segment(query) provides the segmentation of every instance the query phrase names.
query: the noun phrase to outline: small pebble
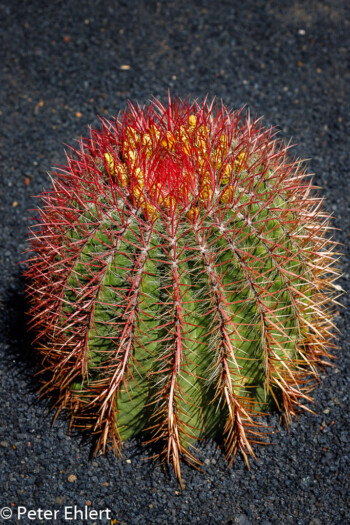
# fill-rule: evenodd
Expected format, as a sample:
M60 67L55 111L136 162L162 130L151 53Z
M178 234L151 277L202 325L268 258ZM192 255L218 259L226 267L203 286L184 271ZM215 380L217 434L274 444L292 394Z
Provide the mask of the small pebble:
M67 478L70 483L74 483L77 479L77 477L73 474L72 474L67 477L69 478Z

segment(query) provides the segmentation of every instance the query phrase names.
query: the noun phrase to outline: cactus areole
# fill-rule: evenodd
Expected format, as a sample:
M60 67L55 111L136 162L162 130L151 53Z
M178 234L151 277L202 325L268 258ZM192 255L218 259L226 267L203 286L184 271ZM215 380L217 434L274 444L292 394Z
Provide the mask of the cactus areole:
M196 465L195 442L206 436L221 440L230 462L239 450L246 460L253 453L252 442L260 440L261 415L274 406L283 412L287 421L307 402L319 370L330 358L337 272L334 267L336 243L328 237L329 220L300 160L288 159L288 147L275 139L274 130L266 129L242 111L233 111L206 101L189 103L170 98L165 106L156 99L144 109L130 104L127 110L112 121L102 120L102 130L91 129L89 138L80 140L67 156L67 164L52 175L52 188L42 194L39 223L31 229L32 256L28 261L28 292L31 303L31 321L46 378L42 390L56 400L56 407L70 410L73 424L91 431L103 452L110 443L118 453L124 440L140 435L148 443L157 443L157 455L172 463L181 483L180 459Z

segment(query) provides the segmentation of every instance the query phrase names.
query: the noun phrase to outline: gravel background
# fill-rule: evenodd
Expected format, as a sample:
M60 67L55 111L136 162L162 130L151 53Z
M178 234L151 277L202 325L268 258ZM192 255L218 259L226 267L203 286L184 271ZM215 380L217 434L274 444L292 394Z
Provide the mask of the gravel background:
M36 204L31 197L48 185L47 170L64 160L64 144L87 132L87 124L99 126L97 115L115 115L129 100L145 103L154 95L165 100L168 89L182 97L202 98L208 93L233 108L248 104L253 115L264 115L266 125L277 125L282 138L294 137L296 155L312 159L309 166L327 201L327 209L335 214L335 238L344 244L342 287L349 288L350 183L349 170L349 4L346 0L202 1L66 1L46 2L0 1L0 90L1 265L0 374L2 387L0 409L0 506L12 508L13 518L0 523L17 523L17 508L59 510L57 523L65 524L64 505L111 510L110 519L90 519L83 523L164 524L256 524L341 525L350 523L349 506L349 339L350 329L347 309L340 309L338 324L342 332L336 368L331 369L315 393L318 416L302 415L288 434L284 425L273 438L276 446L257 449L257 462L252 461L250 473L240 457L230 470L213 442L202 445L203 473L183 466L185 489L182 493L173 475L155 463L142 461L143 451L134 443L127 444L122 460L110 454L89 460L90 447L77 433L67 438L67 423L62 417L52 429L45 401L37 401L34 359L26 333L24 284L21 274L28 218ZM53 523L38 516L34 520L22 519L21 523ZM349 295L342 298L343 306L349 306ZM276 426L279 418L271 416L271 424Z

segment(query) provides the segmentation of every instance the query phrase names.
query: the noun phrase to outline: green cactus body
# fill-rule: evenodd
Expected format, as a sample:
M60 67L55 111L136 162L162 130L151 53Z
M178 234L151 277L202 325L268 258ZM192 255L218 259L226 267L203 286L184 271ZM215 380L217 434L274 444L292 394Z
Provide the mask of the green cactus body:
M180 457L195 465L194 442L203 437L223 438L228 458L233 458L240 449L245 458L252 453L251 442L261 415L274 405L283 411L288 421L304 400L309 400L307 392L330 347L332 289L337 273L332 267L334 243L325 237L328 219L307 182L300 162L287 160L286 149L273 140L271 132L223 107L215 114L212 106L171 102L167 108L158 102L148 110L132 109L123 120L105 124L101 133L95 131L69 159L67 169L53 180L53 192L44 196L47 206L41 213L43 220L32 240L36 254L29 270L33 323L39 331L40 349L53 378L46 386L48 393L58 395L58 406L72 409L73 422L96 433L103 449L110 440L118 451L124 440L141 434L151 442L163 444L161 455L172 462L180 480Z

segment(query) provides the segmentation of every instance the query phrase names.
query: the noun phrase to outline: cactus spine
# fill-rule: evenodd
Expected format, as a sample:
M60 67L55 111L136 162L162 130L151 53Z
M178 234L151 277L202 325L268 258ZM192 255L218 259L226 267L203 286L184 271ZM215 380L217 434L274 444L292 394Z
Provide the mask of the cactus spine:
M34 255L29 261L29 271L32 325L37 332L37 344L43 358L43 369L51 374L43 390L56 398L57 409L70 409L73 423L97 434L97 449L111 443L117 452L125 439L141 434L160 445L160 456L172 463L181 482L180 457L196 465L193 444L203 436L222 437L229 462L240 450L245 458L251 454L260 415L274 404L284 413L287 423L309 397L319 369L330 357L337 272L334 268L336 244L326 236L330 218L322 209L322 200L314 195L302 162L287 159L288 148L277 141L272 132L239 112L205 103L188 103L169 99L168 106L156 100L147 109L133 106L115 121L103 121L102 131L93 130L67 157L67 166L54 172L51 191L43 193L39 224L31 230Z

